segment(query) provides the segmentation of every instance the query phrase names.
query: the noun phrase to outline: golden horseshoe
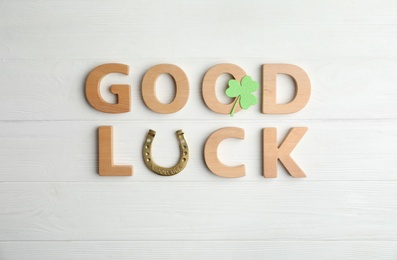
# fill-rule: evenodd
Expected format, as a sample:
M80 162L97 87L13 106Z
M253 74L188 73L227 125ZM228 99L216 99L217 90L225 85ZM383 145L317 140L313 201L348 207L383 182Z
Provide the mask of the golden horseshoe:
M142 152L143 156L144 162L148 169L159 175L166 176L171 176L176 174L182 171L186 166L188 161L189 155L188 146L186 141L182 130L178 130L176 133L179 142L180 152L180 157L178 162L175 166L168 168L162 167L156 164L152 158L151 153L151 148L156 132L150 129L146 137Z

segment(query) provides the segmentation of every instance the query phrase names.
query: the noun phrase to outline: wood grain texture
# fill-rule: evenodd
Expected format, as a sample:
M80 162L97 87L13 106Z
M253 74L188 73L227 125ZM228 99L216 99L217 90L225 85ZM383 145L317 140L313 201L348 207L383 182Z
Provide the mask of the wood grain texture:
M295 113L303 109L307 104L310 98L311 92L311 88L310 79L306 72L303 69L296 65L288 64L266 64L262 66L262 106L262 112L266 114L288 114ZM277 86L277 77L279 74L283 74L292 78L294 83L294 94L292 99L286 103L277 103L277 93L280 86Z
M162 62L171 58L218 58L224 60L234 57L256 58L260 55L278 62L301 58L328 59L347 59L368 57L374 59L395 59L397 42L396 31L395 1L386 0L357 2L341 0L313 3L309 1L292 2L288 0L274 1L225 1L177 2L161 2L154 0L135 3L125 0L115 2L99 1L73 1L54 3L48 1L2 1L1 6L2 14L0 20L2 34L7 35L7 41L1 41L1 58L6 59L110 59L121 60L127 57L134 58L151 57ZM71 3L79 3L78 9ZM240 17L247 17L242 23Z
M208 69L203 78L202 87L202 93L203 99L207 107L216 113L223 114L230 114L233 108L234 102L233 98L230 103L224 104L220 102L217 96L217 90L216 92L218 78L223 74L229 74L235 79L239 82L241 82L242 78L247 75L245 71L242 68L235 64L217 64ZM241 110L241 106L238 102L235 108L236 113ZM226 89L227 86L221 87L221 89Z
M244 140L244 136L245 134L244 129L235 127L226 127L219 129L209 135L205 143L203 154L205 163L211 172L221 177L232 178L237 178L242 177L246 175L245 166L246 165L228 166L222 163L219 159L218 150L220 143L226 139L231 138L235 138Z
M142 80L141 91L142 89L142 98L148 108L155 112L162 114L169 114L176 113L184 107L188 101L189 97L189 81L185 73L182 69L177 66L173 64L159 64L152 67L146 71L144 76ZM169 74L173 78L175 86L175 95L171 102L167 104L160 102L157 97L156 90L156 82L158 77L163 74Z
M100 83L103 78L107 75L113 73L118 73L128 75L129 71L129 66L124 64L103 64L96 67L89 73L86 80L85 89L85 95L89 104L94 108L99 111L107 113L125 113L130 111L130 87L128 84L118 85L111 85L109 88L110 92L116 96L117 102L116 104L112 104L104 100L101 95L100 90Z
M132 166L128 165L114 165L113 139L113 130L112 126L99 126L98 129L98 149L97 156L98 164L97 162L98 170L98 174L101 176L131 176L133 172Z
M271 255L275 259L293 260L297 259L314 260L322 259L329 260L341 259L350 260L371 260L375 259L384 260L396 259L397 253L397 241L309 241L190 241L44 241L34 242L17 241L15 242L0 242L0 256L4 259L35 260L49 260L58 259L77 260L96 259L101 260L116 259L168 259L172 260L199 259L264 259Z
M397 223L397 87L397 2L388 0L280 1L238 0L168 1L149 0L141 1L100 1L2 0L0 7L0 259L264 259L396 259ZM260 104L236 114L234 118L212 112L203 101L202 83L205 74L214 64L235 63L256 81L262 82L262 64L294 64L305 70L311 82L312 90L308 104L298 113L282 115L262 114ZM142 80L146 71L156 64L175 64L185 72L190 86L189 98L183 109L173 114L158 114L146 107L141 95ZM261 132L263 127L277 127L280 140L293 127L309 127L308 131L291 156L308 176L304 179L294 179L278 164L278 179L267 179L262 177ZM121 114L109 114L96 111L86 100L84 90L85 80L92 69L104 63L120 63L130 66L129 75L113 74L102 78L99 90L105 102L117 104L116 96L110 92L110 85L130 85L132 111ZM245 164L247 176L236 179L219 178L206 168L203 158L204 142L211 133L223 127L244 128L245 140L225 140L219 147L219 159L227 165ZM156 162L167 167L176 164L179 147L173 136L176 130L183 129L189 146L189 162L184 172L169 178L158 176L145 168L140 151L149 128L157 130L156 145L152 150ZM97 174L97 128L104 125L113 125L114 164L134 166L134 177L102 177ZM277 103L286 103L294 97L294 84L289 78L278 75L277 80ZM173 82L157 78L155 94L161 102L175 95ZM216 96L224 105L233 101L224 95L225 79L222 75L216 82ZM261 104L262 93L260 89L255 94Z
M125 178L101 177L97 174L97 129L103 121L81 122L3 122L0 131L0 156L2 160L0 167L0 181L16 182L21 181L77 181L98 182L118 181L125 182L148 181L167 181L171 182L186 181L204 181L225 182L225 179L212 174L205 165L203 154L204 144L209 135L216 130L228 126L243 128L245 132L245 140L229 139L222 142L218 150L219 159L226 165L246 164L246 176L238 179L237 182L252 181L269 182L262 175L262 127L277 127L279 144L291 127L309 127L308 131L292 153L291 156L307 175L306 181L318 180L327 181L387 180L396 181L397 177L394 173L396 163L395 158L397 151L397 121L335 121L293 121L289 122L267 121L260 122L242 121L233 124L209 121L205 124L193 121L173 121L163 122L141 121L128 122L106 121L106 125L113 125L114 164L119 165L134 165L134 176ZM146 168L142 160L141 152L147 132L150 128L157 129L156 142L152 149L152 154L158 164L168 168L175 165L180 153L178 145L174 138L176 130L183 129L189 146L189 163L183 172L170 178L155 175ZM294 180L279 163L277 180Z
M303 178L307 176L305 174L291 156L291 153L302 138L304 136L308 129L307 127L292 127L283 139L283 141L278 145L277 138L277 128L264 128L262 133L263 151L262 159L263 169L263 176L266 178L276 178L277 174L278 162L282 164L290 175L295 178Z
M376 240L397 241L397 202L395 198L397 182L382 181L374 182L361 181L349 182L338 181L330 182L237 182L210 182L161 183L157 182L144 183L140 182L72 183L0 183L0 236L0 240L137 240L141 241L166 240L225 240L229 241L254 240L283 241L316 241L320 240L345 241L371 241Z
M131 65L129 76L113 74L102 79L101 90L104 99L109 102L117 102L108 89L111 84L131 84L131 112L120 114L109 114L100 112L91 107L85 98L84 89L84 81L92 68L115 59L111 58L103 60L6 60L0 61L0 82L3 91L0 97L0 120L99 120L103 121L114 120L155 120L162 121L167 119L190 120L228 120L232 123L238 120L304 120L315 119L319 120L334 119L397 119L397 111L395 101L397 97L397 90L394 86L397 81L397 74L393 72L397 66L397 61L390 59L316 59L316 60L292 58L287 62L298 65L306 70L312 82L312 93L308 105L298 113L283 115L262 114L260 104L236 114L235 118L215 113L208 109L202 98L201 85L203 77L207 69L216 64L223 59L188 59L164 58L164 60L172 59L174 63L183 69L187 75L190 83L190 96L185 108L174 114L164 115L155 113L146 107L141 97L141 81L146 70L157 63L158 58L134 59L120 59L125 64ZM242 67L256 82L261 82L261 64L274 61L265 56L253 59L229 58ZM287 98L293 95L293 83L280 77L279 83L278 96ZM167 95L167 88L157 88L158 98ZM255 94L259 99L261 91L260 89Z

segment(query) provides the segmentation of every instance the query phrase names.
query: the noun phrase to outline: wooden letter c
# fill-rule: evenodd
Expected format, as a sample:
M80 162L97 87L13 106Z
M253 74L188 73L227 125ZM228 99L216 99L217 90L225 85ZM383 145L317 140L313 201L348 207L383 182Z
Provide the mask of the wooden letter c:
M219 144L226 138L235 138L244 139L244 129L240 128L232 127L225 127L227 128L222 128L216 131L209 136L205 144L204 151L204 156L205 162L208 168L215 174L222 177L232 178L236 178L245 176L245 165L241 165L233 167L224 165L219 159L217 152Z

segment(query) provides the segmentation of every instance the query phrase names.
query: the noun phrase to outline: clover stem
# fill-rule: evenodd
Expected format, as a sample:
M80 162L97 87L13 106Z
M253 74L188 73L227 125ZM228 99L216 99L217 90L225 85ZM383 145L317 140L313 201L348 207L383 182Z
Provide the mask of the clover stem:
M240 94L236 99L234 104L232 108L232 110L230 114L231 118L232 117L234 116L234 112L237 104L238 104L240 98Z

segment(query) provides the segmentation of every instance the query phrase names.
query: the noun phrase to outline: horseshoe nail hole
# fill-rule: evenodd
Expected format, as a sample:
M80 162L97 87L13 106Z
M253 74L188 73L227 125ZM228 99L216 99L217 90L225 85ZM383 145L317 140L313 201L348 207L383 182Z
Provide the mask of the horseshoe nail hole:
M150 158L145 159L149 162L150 160Z
M186 160L186 158L182 158L182 162L185 162Z
M181 143L185 143L185 140L181 139Z
M144 147L147 149L149 149L149 146L147 145Z
M148 152L144 153L147 155L145 156L149 156L149 153Z
M150 143L151 141L151 139L147 139L146 142Z
M187 155L187 152L185 150L184 155Z
M185 145L182 147L185 149L188 147Z

